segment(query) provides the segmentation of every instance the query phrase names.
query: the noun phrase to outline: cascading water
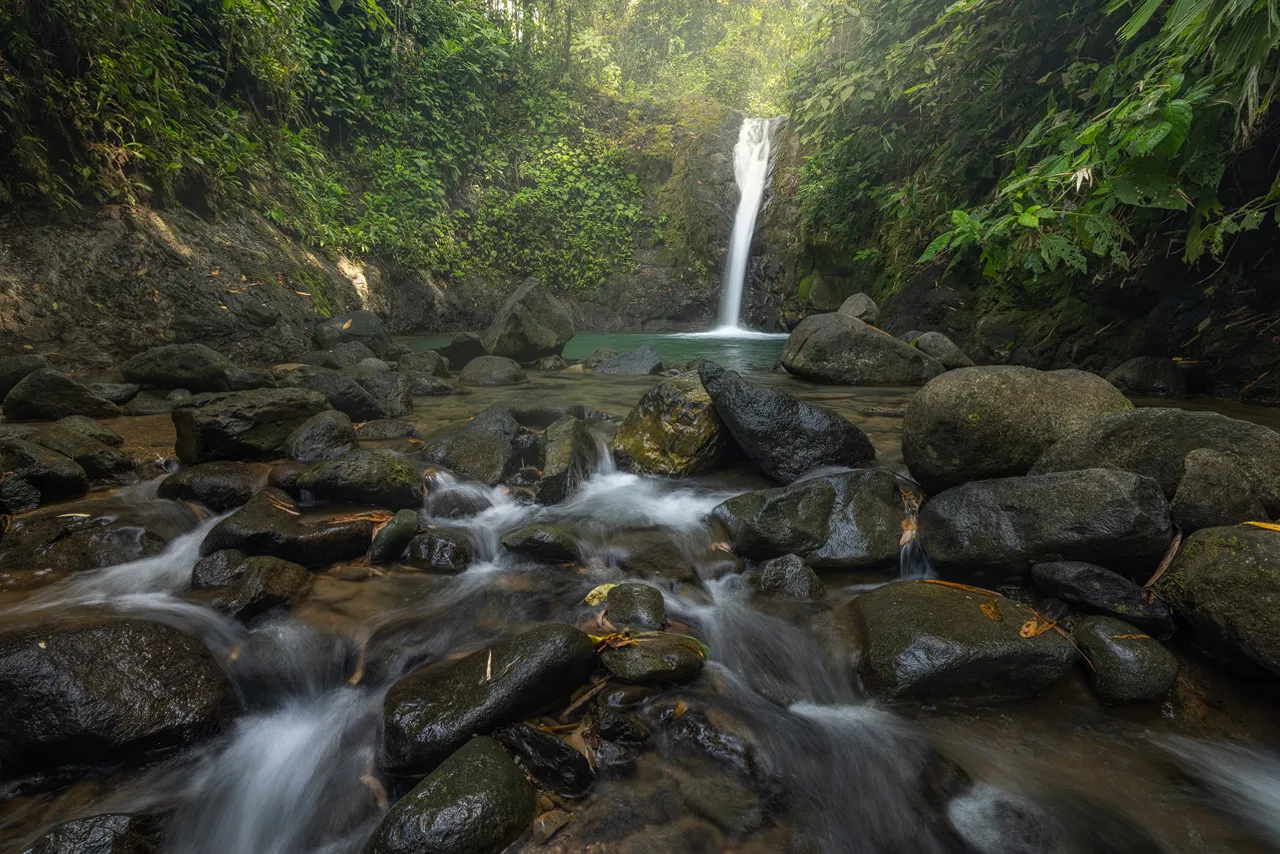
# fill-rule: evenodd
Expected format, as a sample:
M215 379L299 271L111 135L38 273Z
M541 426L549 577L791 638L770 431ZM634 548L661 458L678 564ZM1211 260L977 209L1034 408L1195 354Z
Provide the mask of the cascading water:
M720 330L738 330L740 325L740 313L751 244L769 172L775 120L764 118L746 118L743 123L735 149L734 161L736 182L741 192L728 252L720 315Z

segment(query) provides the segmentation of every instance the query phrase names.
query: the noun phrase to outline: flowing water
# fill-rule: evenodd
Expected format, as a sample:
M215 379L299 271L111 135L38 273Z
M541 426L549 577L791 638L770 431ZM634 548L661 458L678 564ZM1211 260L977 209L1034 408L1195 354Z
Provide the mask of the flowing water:
M654 576L673 624L700 638L710 649L707 678L646 701L648 719L668 722L631 777L601 779L551 847L517 842L518 851L726 851L894 854L1142 851L1134 827L1174 852L1263 852L1280 847L1280 737L1270 693L1187 660L1176 692L1158 708L1110 709L1096 703L1080 671L1036 700L989 706L878 703L867 699L855 677L856 642L843 616L852 598L898 573L824 574L827 593L820 601L769 601L751 595L738 566L718 549L706 515L724 498L765 483L746 471L675 482L617 472L606 458L600 468L563 503L547 508L522 502L512 492L429 471L429 496L419 515L424 525L455 529L471 539L477 560L456 577L409 568L338 567L316 576L309 596L289 614L245 627L210 609L186 589L202 538L217 520L155 497L153 482L77 501L74 511L168 519L169 547L160 555L67 575L0 598L0 621L39 619L51 613L116 611L168 622L202 638L229 672L247 709L222 737L141 766L109 769L59 790L21 781L0 788L0 850L20 850L53 821L111 811L154 811L168 816L165 854L356 854L401 784L378 772L379 706L386 688L411 668L470 651L545 619L594 627L599 613L582 601L593 586L627 577L623 567L660 545L684 571ZM567 348L570 358L604 345L623 350L648 342L673 363L707 355L843 413L868 430L883 466L900 470L900 409L913 390L818 387L770 372L780 341L669 336L581 336ZM656 379L532 373L529 385L420 400L414 417L425 436L462 422L497 399L517 404L582 403L622 416ZM702 826L681 798L682 784L705 778L751 781L777 825L748 839L695 849L675 835ZM580 565L547 565L513 555L498 547L501 534L535 520L568 524L587 555ZM116 421L131 443L162 450L173 436L165 418ZM901 574L922 578L930 568L907 543ZM976 781L958 794L945 784L958 766ZM1234 411L1276 426L1275 410L1247 409ZM408 441L385 443L412 458Z
M759 118L745 118L734 152L735 179L741 195L736 213L725 268L719 323L722 329L735 330L740 326L741 303L746 279L752 241L771 166L772 143L777 123L777 119Z

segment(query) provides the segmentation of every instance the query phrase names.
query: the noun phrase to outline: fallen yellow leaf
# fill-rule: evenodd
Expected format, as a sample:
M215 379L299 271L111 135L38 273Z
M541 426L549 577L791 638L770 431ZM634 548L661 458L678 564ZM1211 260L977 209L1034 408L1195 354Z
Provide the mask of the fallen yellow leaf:
M1242 524L1271 531L1280 532L1280 524L1268 522L1250 521L1242 523Z
M599 585L591 590L587 595L584 600L588 605L597 606L604 603L609 591L617 585L613 583L608 583Z

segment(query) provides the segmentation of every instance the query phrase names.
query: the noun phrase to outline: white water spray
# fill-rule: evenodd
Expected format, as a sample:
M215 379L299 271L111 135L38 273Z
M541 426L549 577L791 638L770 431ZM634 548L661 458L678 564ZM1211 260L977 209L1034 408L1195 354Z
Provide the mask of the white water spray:
M751 244L768 176L775 120L765 118L746 118L743 123L735 149L734 161L736 182L740 190L740 198L728 253L720 316L720 331L739 331L740 312Z

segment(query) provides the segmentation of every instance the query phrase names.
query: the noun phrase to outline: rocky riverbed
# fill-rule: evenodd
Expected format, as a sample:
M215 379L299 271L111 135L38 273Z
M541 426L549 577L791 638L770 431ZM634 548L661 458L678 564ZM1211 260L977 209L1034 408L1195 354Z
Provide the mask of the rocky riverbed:
M145 350L108 377L72 377L38 356L0 361L0 708L0 845L17 852L333 852L1023 852L1270 851L1280 840L1275 692L1280 666L1280 435L1267 426L1201 409L1135 406L1117 384L1084 372L967 365L939 341L890 339L850 311L794 334L781 359L794 375L730 370L711 361L666 366L652 348L562 359L572 331L534 282L517 292L490 329L421 353L391 340L375 315L361 312L328 320L294 362L241 366L199 344Z

